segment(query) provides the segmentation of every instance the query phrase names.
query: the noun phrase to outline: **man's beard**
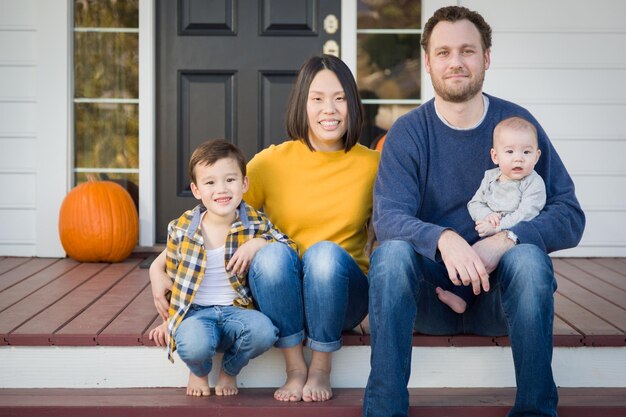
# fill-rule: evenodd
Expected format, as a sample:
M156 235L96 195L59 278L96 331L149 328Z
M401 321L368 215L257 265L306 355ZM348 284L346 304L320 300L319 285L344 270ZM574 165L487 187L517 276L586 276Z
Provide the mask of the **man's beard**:
M454 103L463 103L468 101L481 91L483 86L485 72L483 69L478 76L470 80L469 83L460 88L452 88L446 85L444 80L439 80L431 77L433 87L437 95L446 101Z

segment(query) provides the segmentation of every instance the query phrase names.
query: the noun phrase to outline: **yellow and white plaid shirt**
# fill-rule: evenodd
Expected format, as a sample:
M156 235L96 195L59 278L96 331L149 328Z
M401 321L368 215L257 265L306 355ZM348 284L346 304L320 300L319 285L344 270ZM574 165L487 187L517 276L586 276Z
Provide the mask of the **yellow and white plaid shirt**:
M176 349L173 336L191 304L203 278L206 264L206 255L200 226L202 215L206 208L201 204L192 209L187 211L179 218L169 223L166 256L166 270L169 277L174 281L170 302L168 324L168 359L173 362L173 353ZM226 266L240 245L253 238L264 238L269 242L280 242L288 245L297 251L297 245L273 225L264 213L256 210L242 201L237 211L237 215L226 238L224 266ZM247 274L238 275L234 274L227 277L239 297L233 300L233 305L245 308L254 308L247 280Z

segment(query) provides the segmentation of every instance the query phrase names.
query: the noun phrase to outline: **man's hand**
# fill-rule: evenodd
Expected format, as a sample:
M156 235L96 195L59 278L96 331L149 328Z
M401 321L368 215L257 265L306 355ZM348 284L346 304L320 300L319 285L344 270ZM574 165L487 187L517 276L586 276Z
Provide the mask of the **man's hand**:
M478 295L482 287L485 292L489 291L489 276L481 258L467 242L460 236L456 233L450 230L445 230L441 235L438 242L438 248L448 272L450 280L456 285L472 285L474 294Z
M149 273L154 304L160 316L164 321L168 319L169 302L165 295L172 289L172 280L167 276L165 268L166 268L166 255L165 250L152 262L149 271Z
M484 239L477 241L472 247L480 258L488 273L494 272L503 254L515 245L507 236L505 231L503 231Z
M268 243L264 238L253 238L241 245L235 252L227 265L226 269L234 274L239 275L246 273L256 253Z

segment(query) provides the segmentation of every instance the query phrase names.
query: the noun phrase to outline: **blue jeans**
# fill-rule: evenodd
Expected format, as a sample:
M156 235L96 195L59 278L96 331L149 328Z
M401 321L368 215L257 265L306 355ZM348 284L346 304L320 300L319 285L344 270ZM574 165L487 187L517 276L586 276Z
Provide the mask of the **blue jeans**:
M279 338L275 346L281 348L291 347L303 342L306 322L307 344L313 350L324 352L332 352L341 348L341 332L357 325L367 315L368 291L367 278L354 260L345 250L335 243L324 241L311 246L300 261L296 253L285 244L273 243L265 247L256 254L251 265L249 275L249 285L260 310L270 318L279 331Z
M213 357L217 351L224 352L222 368L227 375L236 376L249 361L271 348L277 339L277 330L266 316L258 311L244 309L232 306L201 306L192 304L189 308L187 313L175 332L174 338L179 356L185 363L193 374L200 377L207 375L211 370Z
M447 286L449 280L445 267L417 254L408 243L401 241L385 241L372 255L369 277L370 290L371 370L365 393L363 415L368 417L408 416L408 382L411 368L412 334L414 330L421 333L440 335L471 333L490 336L510 335L517 387L516 401L508 417L555 416L558 397L551 369L554 305L553 296L556 286L551 259L535 245L519 245L506 252L495 271L490 276L491 290L478 296L464 314L459 315L437 299L434 289L438 286Z

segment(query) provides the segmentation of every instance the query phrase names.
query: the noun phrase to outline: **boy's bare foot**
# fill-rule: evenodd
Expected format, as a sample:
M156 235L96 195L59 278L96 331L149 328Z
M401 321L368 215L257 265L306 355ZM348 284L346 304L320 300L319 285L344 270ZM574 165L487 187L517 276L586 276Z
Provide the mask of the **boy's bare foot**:
M189 396L210 396L210 390L208 382L208 375L203 377L199 377L194 374L190 371L189 378L186 393Z
M449 291L444 290L438 286L436 289L436 293L440 301L447 305L454 311L460 314L464 313L467 307L467 303L463 299Z
M238 391L236 379L236 376L232 376L227 374L222 370L219 375L218 380L215 386L215 391L216 395L225 395L223 396L237 395Z
M285 384L276 390L274 394L274 399L281 401L286 401L297 402L302 400L303 388L307 379L306 367L303 369L294 369L287 372L287 378Z
M332 399L332 389L330 383L330 372L326 370L317 368L317 369L311 367L309 370L308 378L303 390L303 399L305 402L318 401L326 401Z

